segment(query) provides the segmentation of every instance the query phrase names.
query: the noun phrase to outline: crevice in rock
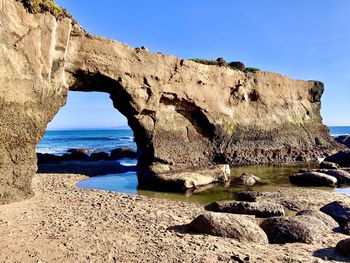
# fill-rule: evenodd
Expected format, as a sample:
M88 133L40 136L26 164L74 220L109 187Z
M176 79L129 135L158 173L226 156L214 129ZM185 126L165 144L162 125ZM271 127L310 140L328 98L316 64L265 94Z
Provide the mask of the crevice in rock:
M210 139L214 137L215 126L209 121L207 117L203 112L201 108L197 106L194 102L186 101L188 100L179 99L176 94L170 97L162 95L160 101L160 103L167 105L171 105L175 107L176 112L177 112L186 118L192 125L196 131L204 137Z

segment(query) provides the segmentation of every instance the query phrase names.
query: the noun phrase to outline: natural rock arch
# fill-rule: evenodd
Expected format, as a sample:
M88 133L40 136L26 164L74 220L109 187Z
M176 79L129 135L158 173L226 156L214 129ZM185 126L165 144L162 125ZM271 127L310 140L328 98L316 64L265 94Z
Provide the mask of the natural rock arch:
M30 181L36 170L35 146L40 140L48 124L65 102L68 90L102 91L110 93L115 107L128 118L129 125L133 129L140 153L139 165L146 167L156 163L167 164L176 169L190 167L206 167L217 163L248 164L279 162L313 159L333 151L336 146L322 122L320 111L320 98L323 92L323 86L321 82L293 80L285 76L268 72L246 73L224 67L204 65L158 53L152 53L145 49L132 47L115 41L90 35L77 25L72 26L70 19L58 21L49 14L29 14L20 2L13 0L0 0L0 106L1 110L0 117L0 203L31 196Z
M130 94L126 93L122 84L122 81L113 79L108 76L104 75L99 72L93 73L79 70L73 74L75 80L69 88L71 91L94 92L104 92L109 94L115 108L127 118L129 126L133 131L138 150L138 160L140 165L144 165L151 164L147 157L152 155L153 150L150 143L151 139L144 128L135 118L136 113L132 105L130 104L131 100Z

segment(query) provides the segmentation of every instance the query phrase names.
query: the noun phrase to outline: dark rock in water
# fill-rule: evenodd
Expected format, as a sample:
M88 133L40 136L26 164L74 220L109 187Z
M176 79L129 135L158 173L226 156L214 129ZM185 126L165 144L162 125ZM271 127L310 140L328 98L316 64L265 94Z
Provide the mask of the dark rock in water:
M350 167L350 151L341 151L333 155L326 157L325 160L327 162L332 162L337 164L342 167Z
M326 174L315 172L303 172L305 173L300 173L292 175L289 176L289 179L290 183L301 186L320 186L335 187L337 184L337 179L334 177Z
M240 201L254 202L256 201L258 196L263 196L267 194L267 193L258 192L254 191L247 191L245 192L241 192L237 194L237 199Z
M248 216L228 214L207 212L202 214L197 217L191 222L189 226L189 230L199 233L212 235L216 236L232 238L238 241L243 242L248 242L262 244L267 244L268 240L266 235L262 229L253 221L254 219Z
M258 217L264 218L276 216L284 216L285 212L283 206L279 204L268 202L256 202L228 201L222 202L215 202L210 204L205 207L205 209L210 211L237 214L241 214L254 215Z
M347 171L339 169L340 170L333 170L319 169L315 169L317 170L312 170L319 173L321 173L326 174L330 176L332 176L336 178L338 182L338 184L350 184L350 173Z
M230 167L227 165L217 165L205 168L197 167L184 167L180 170L170 170L169 165L159 164L153 164L148 170L141 171L138 182L140 186L145 186L144 180L146 177L148 185L145 187L148 187L150 182L152 182L152 187L174 191L179 191L181 192L188 189L196 189L203 186L219 182L227 182L230 174Z
M328 229L326 225L320 220L312 216L300 215L302 216L290 217L276 217L267 219L262 222L260 226L266 233L268 237L270 243L275 244L293 243L298 242L304 243L311 244L315 243L321 240L325 233Z
M89 160L89 155L87 155L87 154L83 152L78 151L76 152L71 152L70 154L66 154L62 155L61 159L65 161L74 161Z
M347 222L343 227L343 233L347 235L350 235L350 222Z
M108 160L109 158L109 154L104 152L100 152L96 153L92 153L90 156L91 160L95 161L102 160Z
M338 164L330 162L323 161L320 165L320 168L323 169L335 169L335 170L340 168Z
M342 201L336 201L331 203L330 203L320 208L322 212L327 214L337 221L341 227L345 226L349 221L350 223L350 203L346 203Z
M350 256L350 239L346 239L341 241L336 245L336 250L340 252L342 254L346 256Z
M297 213L296 216L311 216L316 218L320 220L331 230L332 230L339 227L339 225L333 218L326 214L320 211L316 210L302 210Z
M242 185L247 186L252 186L256 184L257 183L261 182L261 179L254 175L245 173L240 176L233 179L232 182L234 184Z
M350 136L348 135L343 135L335 137L335 141L337 141L337 142L342 144L349 148L350 148Z
M55 155L46 153L45 154L39 153L37 153L37 156L38 164L42 164L53 163L60 162L62 160L60 156Z
M128 166L124 166L115 161L107 161L103 160L95 161L88 161L82 160L84 161L68 161L53 163L44 164L38 165L38 172L41 173L67 174L81 174L89 176L95 176L109 174L124 173L136 170L136 167Z
M124 158L137 158L137 153L130 148L124 147L122 148L117 148L113 150L112 151L110 155L110 159L115 160L121 159Z
M88 148L70 148L72 149L68 149L67 152L70 153L89 153L93 152L93 150Z

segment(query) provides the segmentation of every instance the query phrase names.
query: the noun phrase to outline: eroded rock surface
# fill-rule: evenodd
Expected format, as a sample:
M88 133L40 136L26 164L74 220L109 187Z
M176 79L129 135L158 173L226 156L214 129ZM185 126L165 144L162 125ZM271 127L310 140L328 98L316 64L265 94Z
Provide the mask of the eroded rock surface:
M251 202L229 201L223 201L221 202L215 202L210 204L206 206L206 210L215 212L219 212L237 214L243 214L252 215L263 218L277 216L284 216L285 212L283 206L279 204L268 202Z
M261 227L266 233L268 237L270 243L274 244L278 244L291 243L298 242L311 244L320 241L324 234L331 230L320 220L315 217L311 216L303 215L292 217L276 217L267 219L262 222Z
M335 228L339 227L339 225L333 218L326 214L322 212L317 210L313 210L309 209L310 210L304 210L300 211L295 215L300 216L311 216L316 218L320 220L331 230L335 229Z
M72 26L68 18L58 21L49 14L29 14L18 0L0 0L0 124L0 199L2 203L30 196L30 181L36 170L35 145L39 142L48 123L65 103L68 90L109 92L115 108L127 117L129 125L133 130L138 149L139 165L144 167L157 163L180 167L197 166L201 167L219 163L227 163L232 165L300 161L313 159L333 151L337 146L322 123L320 112L320 100L324 88L321 82L293 80L279 74L266 72L246 73L224 67L204 65L162 54L149 52L146 48L134 48L118 42L89 34L77 25Z
M13 0L0 0L0 7L0 203L22 199L31 196L30 184L32 177L36 171L36 162L35 147L44 133L48 123L65 103L68 89L65 83L65 77L66 54L71 32L71 20L65 19L58 23L54 17L48 14L32 15L25 10L20 2Z

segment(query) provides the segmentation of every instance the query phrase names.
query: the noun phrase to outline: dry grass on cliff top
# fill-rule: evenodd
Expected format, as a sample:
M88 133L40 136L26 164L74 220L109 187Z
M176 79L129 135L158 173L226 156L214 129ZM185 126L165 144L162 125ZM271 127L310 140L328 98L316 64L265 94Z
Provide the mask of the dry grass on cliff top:
M76 22L72 17L71 15L66 9L62 8L56 4L53 0L20 0L28 11L31 13L49 13L53 15L56 19L60 20L64 18L70 18L74 24Z

